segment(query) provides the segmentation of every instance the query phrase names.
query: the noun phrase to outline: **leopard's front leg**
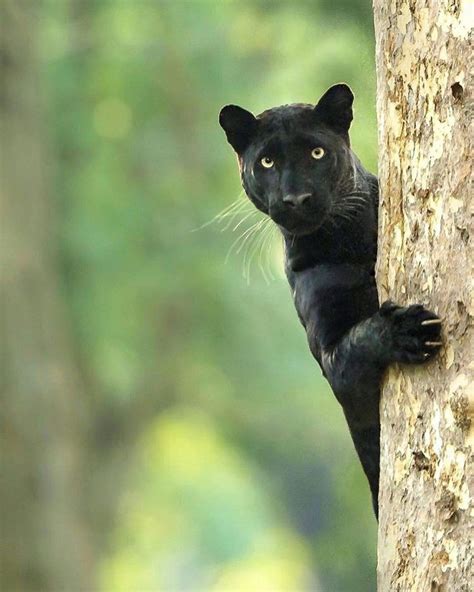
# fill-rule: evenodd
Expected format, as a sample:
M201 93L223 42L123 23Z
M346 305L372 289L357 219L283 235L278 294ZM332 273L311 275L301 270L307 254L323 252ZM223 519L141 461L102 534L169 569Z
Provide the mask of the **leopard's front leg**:
M441 346L441 320L432 312L420 305L401 307L386 301L374 315L352 327L335 345L325 347L318 344L318 359L326 376L343 408L356 449L370 484L375 512L377 513L380 450L379 441L380 428L379 411L380 383L384 372L388 365L395 362L414 364L426 363L435 355ZM311 332L311 322L307 325L310 347L315 337Z

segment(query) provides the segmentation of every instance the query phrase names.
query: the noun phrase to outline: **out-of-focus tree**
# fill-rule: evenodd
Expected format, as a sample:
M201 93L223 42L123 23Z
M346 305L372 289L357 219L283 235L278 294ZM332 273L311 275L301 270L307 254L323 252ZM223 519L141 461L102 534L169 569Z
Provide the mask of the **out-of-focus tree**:
M1 409L2 459L0 561L2 589L8 591L31 590L91 590L95 558L90 545L82 504L84 436L87 416L83 386L74 359L70 328L57 271L57 245L56 222L49 197L51 189L51 159L49 139L43 118L44 99L40 77L39 55L37 47L41 3L7 1L0 4L1 37L0 42L0 136L2 141L0 167L2 209L1 236L2 348L1 352L2 380L0 404Z

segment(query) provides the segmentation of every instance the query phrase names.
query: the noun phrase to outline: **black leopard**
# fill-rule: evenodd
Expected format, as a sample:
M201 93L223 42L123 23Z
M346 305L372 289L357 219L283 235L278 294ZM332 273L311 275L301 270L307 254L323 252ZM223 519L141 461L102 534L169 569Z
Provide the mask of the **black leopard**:
M353 93L346 84L338 84L329 88L316 105L294 104L272 108L256 116L236 105L228 105L221 110L219 121L238 157L242 183L250 201L277 224L283 236L285 248L285 268L297 313L306 331L310 349L343 409L355 447L370 485L374 510L378 517L380 437L379 405L381 380L388 365L395 362L416 364L428 361L440 348L441 321L436 315L420 305L401 307L389 301L379 305L375 279L377 248L378 180L364 168L350 147L349 130L353 115Z

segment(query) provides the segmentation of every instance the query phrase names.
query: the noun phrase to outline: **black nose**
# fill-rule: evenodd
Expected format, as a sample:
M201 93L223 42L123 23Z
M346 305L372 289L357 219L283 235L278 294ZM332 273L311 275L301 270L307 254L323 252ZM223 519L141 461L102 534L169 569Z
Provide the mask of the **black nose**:
M283 197L283 202L291 207L301 206L308 202L311 197L311 193L303 193L298 195L292 194L288 194Z

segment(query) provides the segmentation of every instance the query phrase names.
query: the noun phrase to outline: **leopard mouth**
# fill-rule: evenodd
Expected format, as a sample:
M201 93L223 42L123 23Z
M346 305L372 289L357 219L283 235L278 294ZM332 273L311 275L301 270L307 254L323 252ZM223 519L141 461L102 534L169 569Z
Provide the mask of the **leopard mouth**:
M289 219L288 217L271 216L275 223L279 226L283 233L289 233L295 236L303 236L311 234L317 231L323 224L327 216L325 215L318 214L318 216L310 219L306 218L293 218Z

